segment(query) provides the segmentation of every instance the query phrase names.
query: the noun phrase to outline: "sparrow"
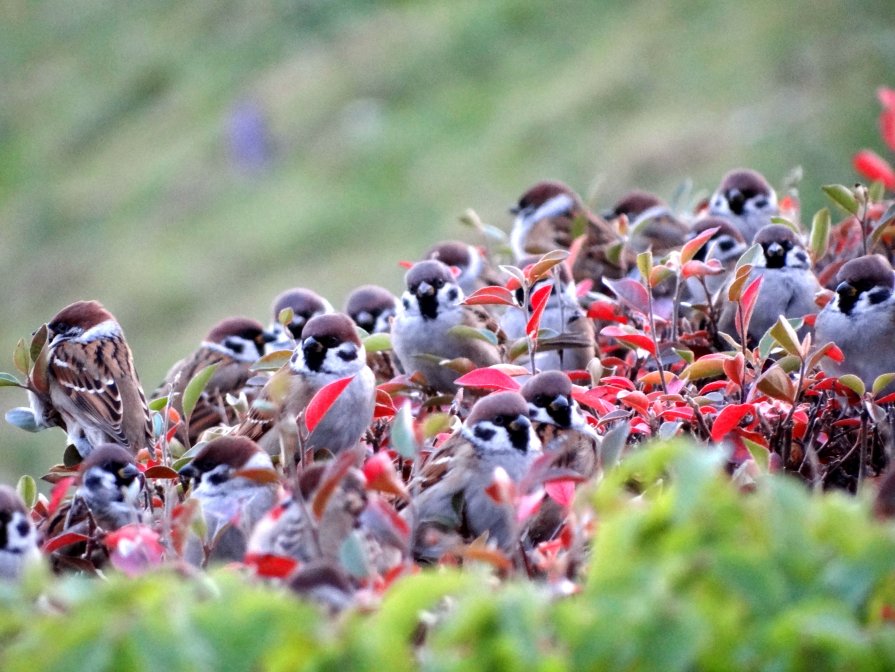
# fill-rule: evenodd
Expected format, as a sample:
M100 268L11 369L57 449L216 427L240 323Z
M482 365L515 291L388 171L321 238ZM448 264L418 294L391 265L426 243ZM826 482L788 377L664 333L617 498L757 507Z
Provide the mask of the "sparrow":
M419 560L436 561L461 539L468 541L486 533L489 539L505 552L511 551L519 540L515 524L515 515L511 507L495 502L485 490L493 483L496 469L501 467L513 482L519 484L540 452L541 445L529 419L527 401L517 392L495 392L477 401L460 430L451 436L430 458L418 478L424 487L427 481L435 481L417 495L412 506L405 510L412 519L413 556Z
M95 301L79 301L68 306L55 315L47 325L46 358L46 376L34 381L28 396L36 425L40 427L60 426L67 431L69 443L74 446L81 457L86 457L96 446L107 443L123 446L133 454L152 445L152 427L147 403L134 366L131 353L120 325L102 305Z
M771 224L771 218L779 214L777 195L764 176L754 170L744 169L734 169L724 175L719 186L709 200L708 214L724 218L731 222L740 232L747 243L752 243L756 234L765 226Z
M370 334L390 332L392 319L396 312L398 299L385 288L375 285L362 285L351 292L347 298L344 311L355 323L359 327Z
M442 365L440 361L461 358L469 359L477 368L498 364L501 360L497 346L488 340L484 340L463 332L463 328L497 331L498 327L485 311L463 303L465 296L448 267L438 260L427 260L414 264L405 276L406 288L392 326L392 345L404 371L409 374L419 371L429 386L439 391L453 393L457 391L453 381L460 375L456 370Z
M576 286L564 264L559 264L551 274L537 281L530 289L530 295L549 283L552 287L540 323L540 330L546 330L554 334L540 339L535 357L535 365L540 371L555 370L583 370L595 355L595 335L593 323L586 316L577 299ZM515 340L526 336L526 325L532 309L530 302L527 310L509 309L500 317L500 325L508 339ZM517 304L521 307L525 296L521 287L515 292ZM527 354L513 362L528 367L530 360ZM523 268L536 262L538 258L530 257L521 262Z
M133 457L127 450L113 444L106 444L96 448L80 465L75 501L83 502L97 526L105 531L112 531L131 523L142 522L142 510L139 500L143 485L142 478ZM73 531L77 509L74 503L67 516L66 530Z
M168 372L163 382L153 394L153 399L168 395L172 400L172 406L182 415L182 396L185 389L194 376L207 367L216 364L217 368L205 387L193 410L189 423L188 436L184 436L185 431L180 433L181 441L188 440L188 445L193 445L204 431L217 425L234 423L236 419L235 410L223 401L227 394L237 396L252 375L251 365L264 354L265 346L273 337L258 321L241 317L231 317L217 323L193 353L175 364Z
M497 284L496 277L479 248L469 244L458 241L445 241L437 244L428 250L424 258L438 260L448 266L457 268L460 272L455 280L467 296L480 288L487 285Z
M315 451L325 449L334 454L355 447L372 421L376 391L374 374L366 363L366 352L351 319L343 313L331 313L311 318L303 329L301 341L286 364L274 374L261 391L244 419L236 428L234 434L255 441L270 454L279 453L280 429L287 423L294 423L297 416L305 411L315 394L326 385L347 378L352 379L304 442L305 449Z
M717 293L726 283L738 260L748 248L745 240L740 232L727 220L720 217L707 216L694 223L692 238L711 228L718 228L718 230L695 255L694 259L705 262L715 259L719 261L724 270L722 274L705 276L704 284L696 277L687 278L685 286L685 299L689 304L707 305L715 299Z
M769 225L759 231L754 240L761 248L761 253L755 263L748 282L759 276L764 278L748 328L749 341L757 342L777 321L779 317L799 318L816 311L815 295L821 288L812 270L809 256L802 243L791 228L781 225ZM722 331L732 335L736 334L735 325L736 303L727 302L722 309L718 327Z
M642 190L632 190L621 197L603 216L607 220L612 221L624 214L629 221L630 243L634 250L639 251L652 250L655 255L661 256L683 245L689 233L689 227L677 218L666 203L656 195Z
M587 209L578 195L568 185L555 181L543 181L536 184L522 195L517 204L510 211L515 217L510 236L511 249L517 262L531 255L539 255L558 249L568 250L573 242L573 232L576 222L581 222L585 238L573 268L573 276L576 282L588 277L598 283L603 276L614 278L622 277L634 261L632 252L620 248L618 258L613 261L612 246L621 245L621 239L609 224Z
M231 561L242 560L246 550L247 542L256 524L276 503L278 495L277 477L270 458L256 443L244 437L220 437L203 445L190 462L179 470L180 479L189 489L189 498L199 502L204 520L205 534L202 540L193 533L187 537L183 555L186 560L195 566L203 566L209 561Z
M8 486L0 485L0 581L15 581L20 579L27 566L40 561L40 554L37 544L37 535L29 513L22 499L14 489Z
M844 362L838 363L825 357L821 365L824 372L829 376L857 375L869 388L880 374L895 372L895 299L893 295L893 269L886 258L878 254L858 257L844 264L839 271L835 297L819 312L815 326L815 341L821 344L833 341L844 354Z
M567 375L559 371L548 371L538 374L526 381L520 391L528 406L528 414L545 454L557 454L552 465L573 470L585 479L593 477L599 468L600 438L588 423L580 407L572 395L573 390L571 381Z
M276 297L272 305L273 316L269 332L273 337L267 345L267 352L293 349L297 341L301 340L303 329L307 322L313 317L324 314L332 313L334 309L328 301L310 289L302 288L293 288L283 292ZM280 313L287 308L293 311L292 319L285 327L280 321Z
M581 479L588 480L596 476L600 468L600 438L587 422L578 404L572 396L572 383L566 374L558 371L547 371L532 377L521 388L520 393L528 404L529 416L536 434L541 442L544 454L553 456L551 466L571 471ZM567 512L553 499L545 496L539 509L529 523L527 533L528 542L533 545L553 538L562 526Z

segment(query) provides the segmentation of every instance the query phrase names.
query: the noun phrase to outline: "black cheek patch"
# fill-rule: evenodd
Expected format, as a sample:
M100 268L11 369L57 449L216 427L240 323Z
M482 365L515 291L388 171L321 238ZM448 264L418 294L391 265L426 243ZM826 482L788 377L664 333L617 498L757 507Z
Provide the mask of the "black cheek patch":
M514 431L508 427L507 429L511 444L516 449L524 453L528 451L529 437L529 428L526 426Z
M357 360L357 352L354 350L344 351L340 350L337 354L340 359L347 362Z
M872 306L883 302L890 298L891 294L891 291L885 288L877 288L867 293L867 299Z
M485 442L492 440L496 434L496 430L481 425L477 425L474 430L474 435L479 439Z
M555 423L562 428L567 428L571 426L571 412L572 410L570 406L567 406L556 409L548 409L548 413Z

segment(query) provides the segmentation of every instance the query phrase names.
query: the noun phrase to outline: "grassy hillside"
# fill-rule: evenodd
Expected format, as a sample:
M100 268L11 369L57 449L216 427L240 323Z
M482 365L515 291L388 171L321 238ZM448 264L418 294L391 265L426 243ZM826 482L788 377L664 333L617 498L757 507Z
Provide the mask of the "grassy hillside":
M748 164L778 183L795 164L804 166L803 198L809 211L819 206L818 185L853 180L849 155L862 146L877 146L873 89L895 73L895 31L888 2L764 2L733 5L683 0L658 7L652 2L474 2L426 3L301 0L156 2L80 0L10 1L0 6L0 261L4 274L0 369L12 370L12 346L67 303L78 298L100 298L123 322L145 384L153 387L171 362L189 350L216 319L236 312L265 319L272 295L289 285L318 288L338 305L352 285L374 280L398 289L401 273L395 261L415 257L435 239L465 235L455 217L469 206L500 227L510 224L506 208L534 179L563 178L602 206L635 184L668 196L685 177L710 190L726 168ZM38 474L61 455L61 432L28 435L5 426L0 429L0 480L8 481L25 470ZM235 161L234 136L267 158L255 169ZM25 402L17 390L2 390L0 412Z

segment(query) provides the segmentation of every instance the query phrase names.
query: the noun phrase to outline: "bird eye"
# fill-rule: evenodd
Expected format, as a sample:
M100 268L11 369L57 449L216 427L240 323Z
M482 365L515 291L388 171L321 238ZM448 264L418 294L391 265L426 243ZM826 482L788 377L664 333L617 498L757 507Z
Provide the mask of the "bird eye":
M493 423L494 424L498 426L502 426L505 424L505 420L503 416L496 416L498 417L494 418Z
M540 394L535 397L534 401L535 405L541 407L545 407L549 405L550 399L546 396L548 395Z
M444 282L441 278L434 280L433 285L436 289L440 289L444 286Z

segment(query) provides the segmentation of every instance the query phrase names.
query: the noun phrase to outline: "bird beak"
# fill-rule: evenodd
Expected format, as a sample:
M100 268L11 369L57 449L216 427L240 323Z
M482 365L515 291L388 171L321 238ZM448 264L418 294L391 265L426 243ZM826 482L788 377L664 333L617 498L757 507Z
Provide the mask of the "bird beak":
M843 282L839 283L836 288L836 293L841 296L850 298L855 296L857 294L857 290L851 285L847 282Z
M742 214L744 203L745 205L745 200L741 192L737 189L731 189L727 194L727 200L731 211L738 215Z
M272 331L264 330L259 338L259 345L273 342L278 339L278 335Z
M419 284L417 291L417 296L429 296L434 295L435 291L435 287L424 281Z
M190 485L191 481L195 479L199 476L199 471L191 464L187 464L179 470L178 474L179 474L181 483L186 490Z
M767 253L769 257L778 257L784 255L784 249L778 242L774 242L769 245L767 249Z
M323 351L325 349L323 345L312 336L303 339L302 346L303 351L308 352L314 352L318 353Z
M549 410L556 411L569 408L570 405L568 399L564 396L560 395L555 398L549 405Z
M511 206L508 210L509 213L515 216L519 214L521 210L520 209L518 205Z
M519 415L507 425L512 432L518 432L522 430L527 430L530 426L530 422L528 418L522 415Z
M131 480L139 475L139 471L135 464L127 464L119 470L118 475L124 480Z

